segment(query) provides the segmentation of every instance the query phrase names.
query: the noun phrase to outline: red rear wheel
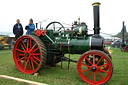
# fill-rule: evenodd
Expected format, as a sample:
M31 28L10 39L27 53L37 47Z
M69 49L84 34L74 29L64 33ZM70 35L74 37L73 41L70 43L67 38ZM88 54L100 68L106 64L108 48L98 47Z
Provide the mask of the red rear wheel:
M13 55L14 61L18 69L22 72L28 74L32 74L36 72L40 69L41 65L45 63L46 62L46 58L47 54L46 53L46 49L44 45L38 37L31 35L26 35L21 37L16 41L16 42L14 46L13 53Z
M125 52L128 52L128 46L125 46L124 49Z
M111 60L108 56L109 55L107 55L103 52L96 50L91 50L93 51L89 51L83 54L79 60L78 63L77 70L78 68L78 73L82 80L83 80L87 83L95 85L100 85L106 83L111 77L113 73L113 66ZM104 66L108 66L108 70L104 70L104 68L103 70ZM90 65L86 64L85 59L90 63ZM97 56L99 56L99 59L97 59ZM103 63L100 65L101 62L105 62ZM93 59L92 61L89 59ZM89 57L91 58L88 58Z

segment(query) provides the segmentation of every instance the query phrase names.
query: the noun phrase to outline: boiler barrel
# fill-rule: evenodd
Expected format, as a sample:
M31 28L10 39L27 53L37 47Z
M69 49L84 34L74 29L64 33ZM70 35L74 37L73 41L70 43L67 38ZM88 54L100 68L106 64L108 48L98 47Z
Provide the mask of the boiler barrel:
M103 40L101 36L97 37L98 36L90 36L92 37L87 37L83 39L81 38L71 38L65 41L65 39L63 40L62 38L61 42L59 41L60 42L55 42L60 45L61 44L63 43L63 52L65 53L69 53L70 52L72 54L82 54L87 51L92 50L103 50Z
M70 46L65 46L63 48L64 53L69 53L70 52L72 54L81 54L91 49L91 42L90 44L91 37L88 37L84 39L74 39L68 40L68 42L64 42L65 44L68 43L66 44Z

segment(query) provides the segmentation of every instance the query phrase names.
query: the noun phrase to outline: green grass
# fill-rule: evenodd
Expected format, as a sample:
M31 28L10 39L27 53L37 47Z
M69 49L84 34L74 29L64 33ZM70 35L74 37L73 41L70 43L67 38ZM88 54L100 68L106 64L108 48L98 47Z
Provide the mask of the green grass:
M6 49L4 50L0 50L0 74L5 75L21 78L34 81L48 84L53 85L85 85L86 83L82 81L78 75L77 70L77 64L75 63L70 63L70 70L66 70L68 69L68 63L66 62L63 63L63 69L60 68L60 63L56 66L58 67L46 67L42 68L39 72L39 76L35 76L26 74L23 73L18 70L14 63L12 54L8 53L1 53L2 52L6 52L10 50ZM120 49L110 48L114 51L112 55L112 60L114 67L114 73L110 81L105 84L107 85L127 85L128 83L128 56L128 52L122 52ZM19 82L11 80L0 78L0 85L28 85L25 83ZM77 60L78 60L81 55L72 55L71 58Z

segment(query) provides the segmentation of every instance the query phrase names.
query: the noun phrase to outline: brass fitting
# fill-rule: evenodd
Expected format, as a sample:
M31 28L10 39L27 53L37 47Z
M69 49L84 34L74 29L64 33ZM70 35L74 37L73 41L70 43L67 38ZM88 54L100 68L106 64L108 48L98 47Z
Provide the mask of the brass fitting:
M102 4L98 2L97 2L96 2L91 5L96 6L98 6Z

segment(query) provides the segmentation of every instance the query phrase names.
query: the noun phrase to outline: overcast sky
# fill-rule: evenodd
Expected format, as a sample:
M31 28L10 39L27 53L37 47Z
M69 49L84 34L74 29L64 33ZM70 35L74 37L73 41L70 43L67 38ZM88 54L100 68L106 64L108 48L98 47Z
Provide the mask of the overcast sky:
M97 1L101 3L100 10L100 23L101 31L107 33L115 34L119 32L122 28L122 21L125 21L125 23L128 28L128 9L127 11L128 5L128 0L1 0L0 3L0 32L12 32L13 26L16 22L16 19L20 19L23 26L24 28L28 23L30 18L33 18L34 22L35 23L43 20L48 19L46 23L45 21L43 24L43 27L47 27L45 26L52 21L57 21L69 24L73 23L72 22L77 20L80 15L81 21L86 22L86 25L87 23L89 29L93 29L93 10L92 3Z

